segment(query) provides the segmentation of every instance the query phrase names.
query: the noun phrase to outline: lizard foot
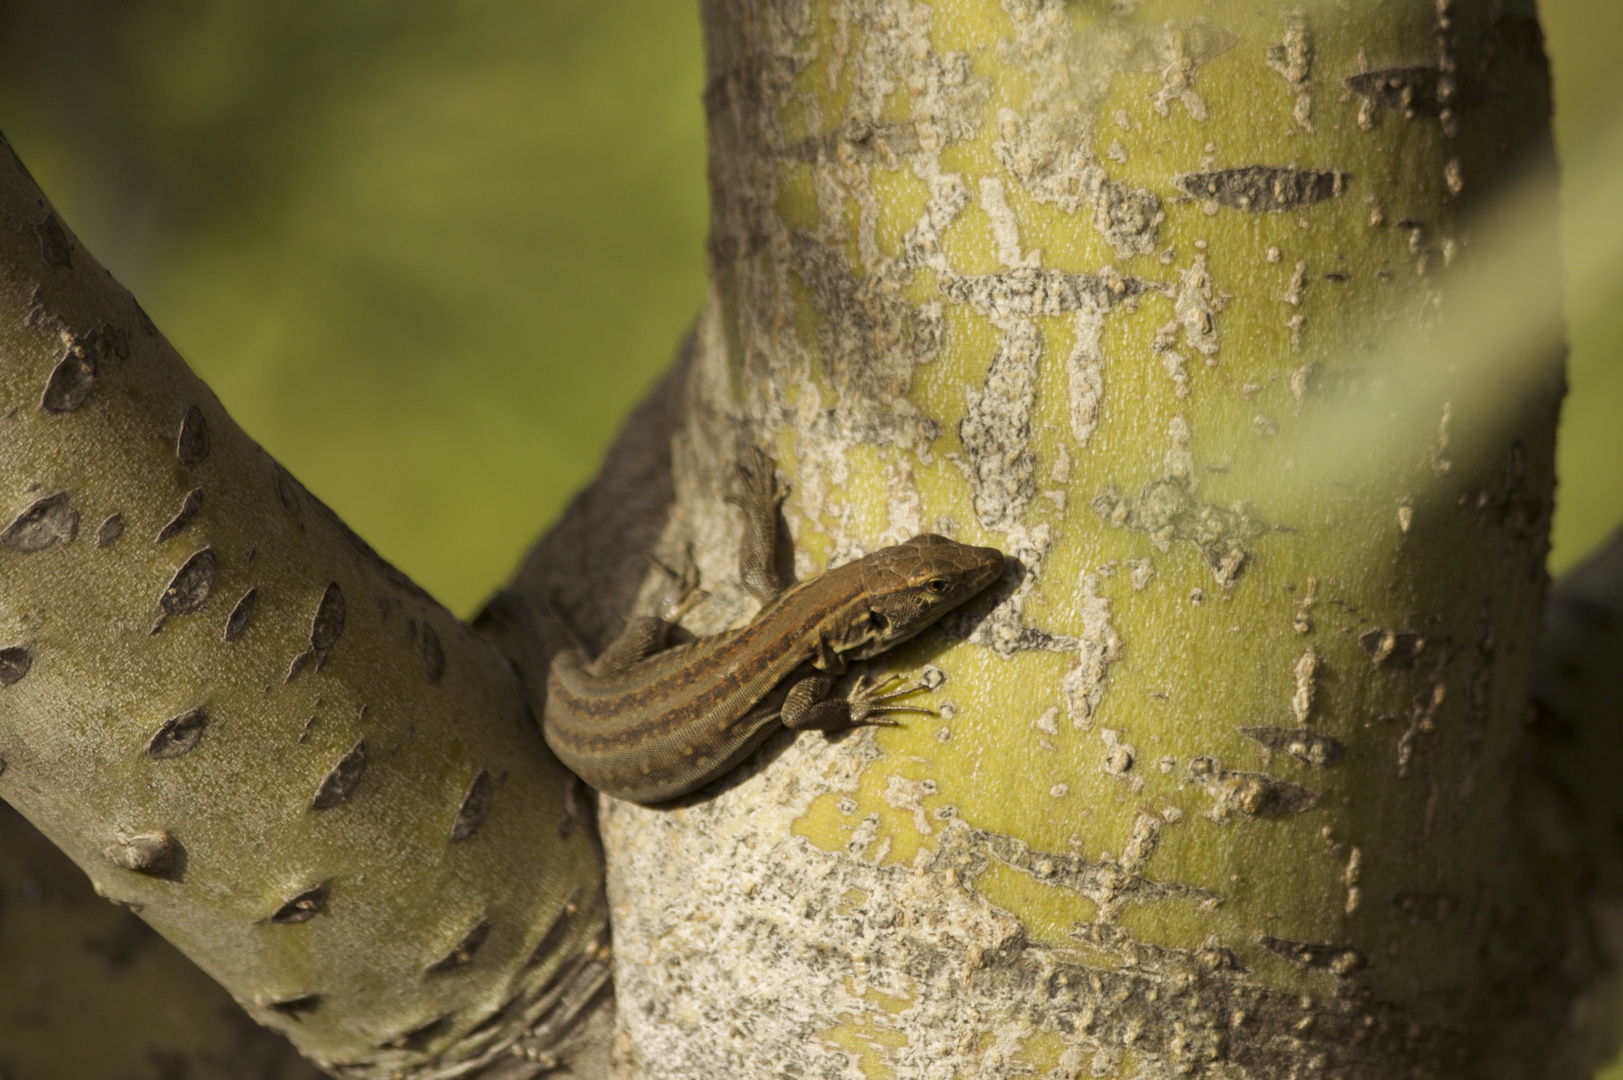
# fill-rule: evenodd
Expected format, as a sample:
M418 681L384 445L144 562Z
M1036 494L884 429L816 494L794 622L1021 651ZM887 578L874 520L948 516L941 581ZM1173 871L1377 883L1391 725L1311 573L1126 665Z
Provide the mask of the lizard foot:
M894 726L899 722L889 718L890 714L909 713L937 716L936 710L921 706L888 704L891 702L929 688L921 682L886 694L881 692L901 679L900 675L892 674L878 683L870 685L865 675L858 675L845 698L853 725L871 725Z
M699 586L699 570L689 542L685 548L680 572L671 568L651 554L644 554L650 563L664 573L669 583L657 605L660 611L659 618L670 624L677 623L698 604L709 598L711 594Z
M726 502L740 507L748 514L776 514L789 493L787 486L779 485L776 478L776 464L768 452L758 447L753 447L738 463L739 490L724 496Z

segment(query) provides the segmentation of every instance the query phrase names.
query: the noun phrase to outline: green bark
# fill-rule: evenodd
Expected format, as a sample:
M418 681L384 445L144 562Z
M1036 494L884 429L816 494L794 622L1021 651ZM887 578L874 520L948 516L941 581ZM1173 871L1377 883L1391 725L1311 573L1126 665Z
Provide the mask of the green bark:
M600 644L665 584L642 557L697 562L710 599L685 621L697 633L739 623L754 609L736 578L737 514L724 504L741 446L771 446L794 490L786 511L801 575L925 529L1007 549L1021 565L991 602L876 665L930 678L941 717L876 734L779 736L740 773L664 811L601 800L616 932L617 1076L1567 1076L1584 1068L1564 1032L1595 961L1575 899L1583 845L1554 845L1523 722L1549 506L1558 352L1536 324L1520 377L1458 355L1460 328L1486 327L1469 273L1491 241L1536 254L1523 268L1547 284L1550 205L1539 192L1504 207L1490 197L1547 152L1548 91L1531 8L1514 0L1255 9L1187 0L714 3L709 4L713 296L674 375L630 423L602 476L531 556L514 587L557 605L588 644ZM574 937L541 950L549 965L597 972L594 854L582 824L554 848L567 789L519 716L510 680L487 648L396 581L238 433L29 194L7 223L3 462L14 547L0 547L9 685L0 688L1 794L25 809L117 898L131 900L245 1000L322 986L321 1011L258 1009L318 1055L434 1076L474 1050L456 1040L499 997L578 883ZM205 542L217 555L209 599L151 629L172 575ZM535 691L548 660L539 640L498 605L484 624ZM511 770L478 834L452 844L476 768ZM263 921L318 880L334 882L320 916L288 926ZM186 462L185 415L195 403L210 428L210 457ZM449 1012L419 1052L373 1049ZM261 590L247 632L221 640L249 583ZM476 951L466 913L507 907ZM473 954L439 996L429 968ZM196 487L206 492L195 516L158 541ZM330 582L345 596L343 636L331 639ZM91 537L116 510L126 532L104 549ZM447 662L438 683L421 628L428 620ZM1596 789L1580 739L1563 763ZM1491 405L1488 383L1510 386L1514 408ZM491 849L458 866L459 842Z
M1560 1045L1570 1003L1593 969L1567 875L1548 873L1526 786L1525 688L1542 595L1560 348L1537 322L1512 374L1448 353L1451 332L1480 325L1477 252L1512 237L1547 277L1554 225L1547 191L1495 212L1493 194L1548 163L1548 82L1530 5L1426 1L1288 9L1205 3L719 1L706 5L712 181L711 301L699 324L673 455L674 503L653 554L673 565L691 548L712 598L687 620L696 633L736 624L753 610L732 569L737 520L723 502L741 444L771 446L794 490L785 511L802 575L926 529L1008 550L1024 569L986 606L881 664L910 675L940 671L939 720L836 739L778 737L743 771L672 814L602 800L625 1067L637 1076L752 1075L1565 1075L1582 1068Z
M534 1073L570 1024L599 1007L606 977L600 853L583 805L527 716L507 661L373 552L236 427L140 310L63 225L7 148L0 172L0 582L0 792L85 870L103 895L136 911L227 988L255 1019L287 1034L304 1053L340 1076L455 1076L486 1060Z

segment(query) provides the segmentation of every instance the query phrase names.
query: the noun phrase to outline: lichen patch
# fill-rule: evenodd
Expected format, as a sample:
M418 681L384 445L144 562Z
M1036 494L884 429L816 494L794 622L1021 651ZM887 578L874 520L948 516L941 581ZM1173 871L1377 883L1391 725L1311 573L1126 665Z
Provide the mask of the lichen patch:
M1236 503L1227 508L1201 502L1193 496L1191 480L1177 477L1150 481L1137 496L1124 496L1109 490L1093 499L1094 510L1113 526L1146 534L1157 548L1166 552L1174 542L1189 542L1201 553L1219 584L1225 587L1232 585L1251 556L1244 544L1266 532L1266 527L1246 503Z
M1265 53L1267 65L1285 80L1293 96L1292 116L1299 128L1308 133L1313 133L1312 113L1313 101L1312 64L1314 55L1313 41L1305 11L1298 8L1286 14L1282 42L1268 47Z
M1201 756L1191 761L1186 780L1203 788L1213 801L1208 817L1221 824L1233 818L1281 817L1305 812L1317 805L1320 796L1308 788L1264 773L1228 770L1216 758Z
M1075 660L1062 678L1061 687L1072 724L1079 730L1088 730L1093 726L1095 714L1107 690L1109 669L1121 656L1122 642L1112 619L1110 600L1100 594L1101 576L1096 572L1084 572L1080 582L1082 628L1077 640Z

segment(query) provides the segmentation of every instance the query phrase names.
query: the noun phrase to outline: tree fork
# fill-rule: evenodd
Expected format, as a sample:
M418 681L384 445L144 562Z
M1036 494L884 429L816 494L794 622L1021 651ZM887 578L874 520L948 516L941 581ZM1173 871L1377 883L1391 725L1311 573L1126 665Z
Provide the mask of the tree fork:
M137 306L60 222L8 147L0 167L0 683L0 792L89 874L100 894L138 913L229 989L255 1019L288 1035L303 1052L340 1077L453 1076L493 1063L486 1075L528 1075L549 1067L572 1028L605 1009L606 930L600 849L586 808L523 709L511 668L497 652L370 549L233 423Z

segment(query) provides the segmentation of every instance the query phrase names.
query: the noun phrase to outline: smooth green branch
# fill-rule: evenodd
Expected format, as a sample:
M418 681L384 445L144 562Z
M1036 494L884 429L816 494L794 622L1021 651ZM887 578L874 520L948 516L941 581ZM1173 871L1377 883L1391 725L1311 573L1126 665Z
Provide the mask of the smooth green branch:
M0 160L0 679L0 793L82 866L103 895L136 911L228 988L256 1019L288 1034L300 1050L340 1076L459 1076L489 1060L535 1071L605 983L601 862L594 831L523 708L508 662L374 552L239 429L142 312L62 224L8 148Z

